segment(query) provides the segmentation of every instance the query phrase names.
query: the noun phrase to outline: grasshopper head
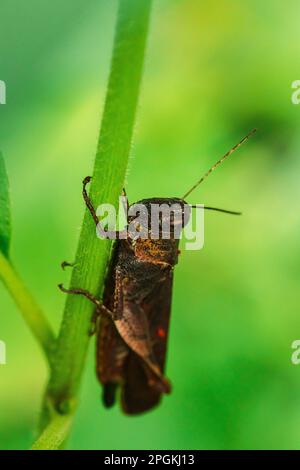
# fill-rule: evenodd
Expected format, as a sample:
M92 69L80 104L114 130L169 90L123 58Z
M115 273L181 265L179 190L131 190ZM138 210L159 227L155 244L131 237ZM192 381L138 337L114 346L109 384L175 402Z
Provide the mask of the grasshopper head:
M137 202L130 206L128 213L129 232L131 228L141 234L141 238L166 239L171 238L169 239L179 238L182 228L188 223L191 213L191 209L187 203L183 200L178 198L153 198L149 199L144 199Z

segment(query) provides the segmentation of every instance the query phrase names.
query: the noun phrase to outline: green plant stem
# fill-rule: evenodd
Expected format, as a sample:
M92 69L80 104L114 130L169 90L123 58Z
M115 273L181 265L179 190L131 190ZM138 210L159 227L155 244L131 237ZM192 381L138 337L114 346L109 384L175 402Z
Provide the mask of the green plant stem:
M25 286L9 260L0 252L0 276L21 312L26 322L30 328L33 334L43 349L49 362L51 362L51 353L53 352L55 339L54 334L47 320L42 311L33 298Z
M51 421L34 444L30 450L56 450L62 448L67 438L72 422L72 415L68 414L66 415L56 414L52 417Z
M118 199L123 187L129 156L142 73L146 40L151 6L151 0L120 0L110 75L92 181L90 194L95 206L104 203L110 203L117 207ZM48 424L51 414L47 409L47 403L55 409L67 413L77 394L84 366L89 340L89 333L94 306L86 299L76 295L67 295L63 319L59 336L50 379L47 389L42 417L42 427ZM109 240L100 240L96 237L95 226L90 214L86 211L80 236L70 287L78 287L86 289L98 297L102 294L106 268L108 264L111 244Z

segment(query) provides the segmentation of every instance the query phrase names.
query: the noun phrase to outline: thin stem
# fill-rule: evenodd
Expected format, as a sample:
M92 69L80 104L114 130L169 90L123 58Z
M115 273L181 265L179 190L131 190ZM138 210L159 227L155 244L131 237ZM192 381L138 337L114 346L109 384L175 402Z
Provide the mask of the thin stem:
M51 355L53 351L55 339L54 334L48 322L41 309L37 304L24 284L8 259L0 252L0 276L9 292L22 313L24 319L44 351L49 362L51 362Z
M120 0L111 68L101 130L91 186L91 198L96 206L102 203L110 203L116 207L124 182L132 138L142 72L151 5L151 0ZM85 361L89 340L89 333L94 306L87 300L78 296L68 294L56 351L53 362L52 371L46 394L42 418L42 428L51 420L51 414L48 409L49 405L60 412L66 413L71 412L73 402L78 392ZM95 226L90 214L86 211L80 236L70 287L86 289L98 298L102 293L106 269L109 259L111 245L109 240L99 240L96 236Z
M44 430L32 447L31 450L56 450L62 448L67 438L72 422L72 415L68 414L68 415L55 414L52 418L50 423Z

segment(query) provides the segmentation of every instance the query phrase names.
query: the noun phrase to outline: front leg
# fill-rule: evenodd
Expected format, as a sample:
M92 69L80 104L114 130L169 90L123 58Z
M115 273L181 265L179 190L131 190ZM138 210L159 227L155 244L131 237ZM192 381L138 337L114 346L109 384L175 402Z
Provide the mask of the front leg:
M66 267L74 267L75 265L74 261L73 263L66 262L68 261L64 261L61 263L61 267L64 271Z
M83 190L82 192L85 203L96 225L98 233L105 238L115 239L126 238L127 238L127 230L117 231L109 231L102 228L92 202L87 192L86 187L91 181L92 177L88 176L83 179ZM123 201L124 209L126 212L127 217L128 215L128 202L125 190L123 189L122 195Z
M91 200L89 197L89 196L86 189L87 184L91 182L92 177L88 176L83 180L83 190L82 192L85 203L91 214L96 225L97 226L99 222L95 209Z

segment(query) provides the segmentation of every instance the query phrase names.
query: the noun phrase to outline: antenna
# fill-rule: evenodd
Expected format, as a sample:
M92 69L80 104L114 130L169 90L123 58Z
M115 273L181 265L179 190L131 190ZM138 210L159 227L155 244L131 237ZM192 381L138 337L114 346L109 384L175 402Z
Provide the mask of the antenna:
M205 173L198 182L187 192L186 192L182 198L183 200L203 182L214 170L236 150L245 142L255 133L257 129L252 129L240 142L233 147L219 160L208 170L206 174Z
M242 215L242 213L240 212L233 211L229 210L212 207L208 206L191 205L188 207L199 209L209 210L214 211L220 212L233 215Z

